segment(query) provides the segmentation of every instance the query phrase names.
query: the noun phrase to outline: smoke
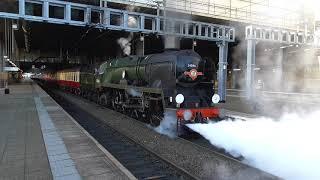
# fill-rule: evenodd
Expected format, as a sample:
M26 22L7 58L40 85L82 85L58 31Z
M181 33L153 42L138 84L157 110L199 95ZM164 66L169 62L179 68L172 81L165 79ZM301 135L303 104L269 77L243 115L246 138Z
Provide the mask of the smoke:
M128 89L125 91L132 96L135 97L142 97L142 93L132 88Z
M123 37L119 38L117 41L117 42L120 46L124 55L129 56L131 53L131 42L133 38L133 33L130 33L128 37L127 38ZM138 26L138 20L136 16L132 15L128 15L128 20L127 24L129 28L137 28ZM127 6L126 9L127 11L132 12L140 9L135 6Z
M260 88L263 90L271 91L292 92L312 92L310 93L318 92L320 88L319 84L320 64L319 57L316 50L311 47L294 45L283 45L276 43L260 42L256 44L256 56L254 84L255 88ZM245 89L246 66L247 56L247 41L243 40L234 48L231 55L232 59L232 64L234 69L239 69L239 71L233 71L235 74L233 81L234 86L231 88L236 88L236 84L240 85L240 89ZM257 86L262 85L261 87Z
M316 53L310 48L309 50L305 47L289 45L287 46L274 43L260 42L256 44L256 60L254 74L253 90L255 89L256 96L248 101L245 99L241 98L242 103L248 105L249 109L252 108L253 110L262 114L269 114L277 111L279 117L282 111L279 107L279 104L282 103L284 108L287 108L288 103L280 102L272 95L263 93L263 91L284 92L298 92L317 93L320 89L320 81L319 77L320 73L320 68ZM232 71L232 82L233 86L230 88L239 88L245 90L246 82L247 41L243 40L233 49L231 57L232 57L232 68L238 71ZM274 98L274 100L265 100L268 98ZM310 68L317 71L315 72L311 71ZM245 93L239 95L246 95ZM240 109L244 109L241 106Z
M163 119L158 127L154 128L155 131L161 134L167 135L168 136L172 138L176 137L176 131L177 121L175 111L171 111L167 110L164 114L164 118Z
M129 56L131 53L131 45L132 35L133 37L132 32L129 36L129 37L126 38L122 37L117 40L117 42L120 46L122 50L124 55Z
M319 163L320 161L320 144L318 138L320 135L320 123L319 119L320 115L320 110L317 111L300 113L288 113L284 114L278 119L274 119L262 117L245 121L241 120L234 120L236 121L227 120L211 124L189 124L188 127L197 132L210 141L214 145L223 148L230 153L236 156L241 155L245 158L244 162L248 164L288 180L300 180L304 179L313 180L320 179Z
M264 94L259 90L268 91L293 92L308 92L319 84L314 81L311 85L306 85L305 70L310 64L318 64L315 60L315 54L312 50L306 51L305 47L292 46L283 46L278 44L261 42L256 45L256 64L254 88L257 89L256 96L249 101L241 98L231 102L227 108L235 107L242 111L246 111L247 106L253 105L253 113L267 114L274 117L250 118L245 121L235 118L235 121L227 120L211 124L200 124L188 125L190 128L199 133L213 144L225 149L235 156L241 155L245 158L244 162L286 179L292 180L309 179L307 180L320 179L320 175L317 165L320 161L320 157L319 153L320 147L317 138L320 134L318 130L320 127L320 108L315 107L315 104L308 104L308 100L303 100L299 94L288 96L283 93L271 94ZM241 89L245 89L245 85L246 63L246 41L242 41L238 46L232 55L234 68L241 69L242 76L238 76L233 80L239 83ZM260 81L262 86L258 87ZM301 110L308 109L308 112Z

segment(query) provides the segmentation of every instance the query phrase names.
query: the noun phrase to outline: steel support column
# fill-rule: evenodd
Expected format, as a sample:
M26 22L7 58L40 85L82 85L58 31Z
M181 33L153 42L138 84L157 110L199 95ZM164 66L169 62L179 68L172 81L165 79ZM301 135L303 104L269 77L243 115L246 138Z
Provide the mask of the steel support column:
M227 72L227 68L228 62L227 64L228 48L228 43L226 42L218 42L217 44L219 48L219 61L218 78L218 95L220 96L220 100L221 102L225 102L226 100L226 90Z
M277 91L281 91L283 87L282 85L283 83L283 62L284 50L285 50L284 48L280 48L277 53L275 59L275 71L274 69L275 77L275 85L274 90Z
M25 0L19 0L19 14L20 16L24 16L25 14Z
M66 17L64 17L67 21L71 21L71 5L69 4L67 4L65 8L64 16Z
M43 6L42 11L44 20L50 19L49 18L49 2L48 1L44 1L43 4Z
M142 35L140 35L139 39L136 39L138 40L134 42L135 54L140 56L144 56L144 52L145 48L144 43L144 36Z
M246 78L246 97L249 101L250 100L255 96L255 86L254 88L255 82L254 72L255 66L255 58L256 58L255 54L256 40L250 39L248 39L247 42L247 61Z
M3 69L4 65L4 43L2 34L0 34L0 74L2 73L4 68ZM0 77L0 88L3 88L4 86L4 82Z
M110 25L110 11L108 9L104 9L103 16L103 21L102 19L103 24Z

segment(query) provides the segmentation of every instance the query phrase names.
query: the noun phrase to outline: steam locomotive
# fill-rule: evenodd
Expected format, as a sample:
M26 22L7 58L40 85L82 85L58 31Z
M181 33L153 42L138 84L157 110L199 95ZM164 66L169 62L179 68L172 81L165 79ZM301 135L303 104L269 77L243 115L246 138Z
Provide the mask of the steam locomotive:
M177 130L178 134L182 134L186 123L205 123L219 116L219 109L215 106L220 100L219 96L215 94L214 83L214 69L212 63L201 58L201 56L192 50L168 50L162 53L143 56L130 56L115 59L104 62L97 68L78 68L63 70L41 78L47 82L53 82L61 88L96 101L101 105L106 106L135 118L144 120L154 126L158 126L162 120L165 111L170 110L176 111L177 121Z

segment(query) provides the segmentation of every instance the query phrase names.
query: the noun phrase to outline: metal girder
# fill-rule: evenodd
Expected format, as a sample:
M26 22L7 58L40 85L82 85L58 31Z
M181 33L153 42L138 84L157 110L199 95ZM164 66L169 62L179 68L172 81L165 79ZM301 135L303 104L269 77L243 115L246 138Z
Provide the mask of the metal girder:
M249 25L251 26L246 26L246 29L245 34L246 40L266 41L285 44L306 44L313 43L313 37L310 33L308 36L305 32L301 31L295 31L283 29L275 28L261 26Z
M0 18L21 19L29 21L34 21L58 24L66 24L76 26L88 26L96 28L116 30L132 32L138 32L146 34L153 33L160 35L165 35L211 41L217 41L219 48L218 94L220 95L222 101L226 100L227 61L228 47L228 42L235 42L235 29L234 27L215 24L189 20L176 18L167 18L163 16L147 14L143 13L131 12L123 10L109 8L82 4L55 0L19 0L19 12L16 13L0 12ZM32 11L29 11L26 5L29 7L35 5L42 5L42 10L41 15L36 16ZM60 12L63 12L62 18L60 17L53 17L53 13L49 13L55 8L60 8ZM81 11L83 15L82 20L72 16L74 15L73 11Z
M247 43L247 61L246 78L246 96L248 100L251 100L255 95L255 89L254 85L255 79L254 73L255 65L256 58L255 55L256 40L250 39L249 39Z
M16 13L0 12L0 18L23 19L30 21L34 21L61 24L67 24L75 26L92 26L98 28L116 30L122 30L130 32L153 33L161 35L173 35L173 36L213 41L235 42L235 28L233 27L183 19L171 18L167 18L160 16L142 13L132 12L116 9L106 8L97 6L53 0L19 0L19 12ZM37 5L42 5L42 12L40 16L37 16L26 10L26 3L28 6ZM63 8L63 18L51 17L49 11L51 7ZM81 20L74 18L72 12L76 10L83 12L84 16ZM164 29L164 22L173 24L174 29ZM98 19L94 19L93 16L98 17ZM151 23L150 27L146 26Z

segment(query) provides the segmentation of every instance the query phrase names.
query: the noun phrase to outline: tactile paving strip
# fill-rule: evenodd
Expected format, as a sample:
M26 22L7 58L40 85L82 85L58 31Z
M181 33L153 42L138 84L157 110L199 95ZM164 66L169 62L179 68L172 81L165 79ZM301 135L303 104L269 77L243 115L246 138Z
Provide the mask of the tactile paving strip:
M61 179L76 180L80 180L81 178L75 166L75 164L69 155L65 145L50 117L40 98L41 97L34 97L34 99L40 122L44 140L46 148L53 177L58 180Z

